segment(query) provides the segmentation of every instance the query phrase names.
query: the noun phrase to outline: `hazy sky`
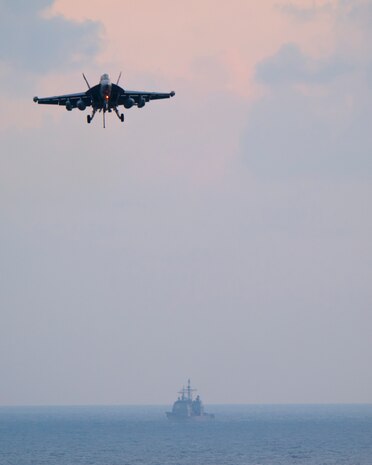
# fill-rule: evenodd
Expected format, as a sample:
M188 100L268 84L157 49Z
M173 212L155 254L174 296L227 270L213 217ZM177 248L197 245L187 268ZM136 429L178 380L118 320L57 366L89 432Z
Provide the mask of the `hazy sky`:
M212 0L109 0L94 2L83 0L0 1L0 91L3 109L0 113L1 150L0 159L0 404L92 404L171 403L189 376L207 403L348 402L372 402L372 373L370 367L372 344L372 182L372 0L232 0L223 3ZM88 126L85 113L33 104L32 97L84 91L83 70L93 85L105 71L114 79L123 71L121 85L130 89L176 91L176 98L128 110L124 126L111 114L103 131L99 116Z

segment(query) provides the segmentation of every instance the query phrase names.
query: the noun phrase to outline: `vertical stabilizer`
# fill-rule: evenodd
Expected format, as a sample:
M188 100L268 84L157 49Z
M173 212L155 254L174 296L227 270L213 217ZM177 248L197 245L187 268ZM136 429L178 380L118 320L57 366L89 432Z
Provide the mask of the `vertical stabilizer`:
M87 79L84 73L82 73L84 79L88 87L89 90L91 88Z
M117 80L116 85L118 85L122 74L122 72L120 72L120 73Z

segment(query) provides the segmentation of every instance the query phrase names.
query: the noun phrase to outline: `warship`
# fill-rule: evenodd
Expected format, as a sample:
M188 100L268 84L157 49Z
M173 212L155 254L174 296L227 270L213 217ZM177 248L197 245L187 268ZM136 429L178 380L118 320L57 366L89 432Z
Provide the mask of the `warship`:
M181 421L188 420L211 420L215 418L213 414L207 413L204 411L204 407L199 395L198 394L194 400L193 394L197 390L191 388L190 378L188 381L187 388L183 387L181 391L178 392L180 395L173 405L171 412L166 412L166 415L169 420Z

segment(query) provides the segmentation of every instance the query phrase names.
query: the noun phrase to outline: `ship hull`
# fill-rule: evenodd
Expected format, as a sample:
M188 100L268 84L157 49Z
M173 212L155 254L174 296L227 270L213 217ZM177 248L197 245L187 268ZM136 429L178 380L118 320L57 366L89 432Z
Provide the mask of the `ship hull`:
M193 415L184 416L182 415L178 415L171 412L166 412L166 415L169 420L177 422L186 422L190 421L195 422L193 421L200 422L214 420L215 418L214 414Z

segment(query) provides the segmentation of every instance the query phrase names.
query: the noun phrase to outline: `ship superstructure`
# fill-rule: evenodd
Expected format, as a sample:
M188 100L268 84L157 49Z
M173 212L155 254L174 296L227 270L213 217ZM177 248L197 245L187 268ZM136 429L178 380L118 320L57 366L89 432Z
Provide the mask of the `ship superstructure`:
M167 418L173 420L181 420L194 419L199 420L214 419L214 414L209 414L204 411L204 407L199 395L198 394L194 400L193 396L196 389L191 388L190 378L188 381L187 388L183 387L181 391L178 392L180 395L173 405L171 412L166 412Z

